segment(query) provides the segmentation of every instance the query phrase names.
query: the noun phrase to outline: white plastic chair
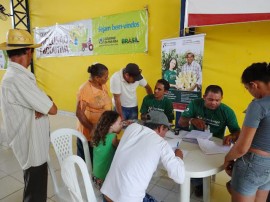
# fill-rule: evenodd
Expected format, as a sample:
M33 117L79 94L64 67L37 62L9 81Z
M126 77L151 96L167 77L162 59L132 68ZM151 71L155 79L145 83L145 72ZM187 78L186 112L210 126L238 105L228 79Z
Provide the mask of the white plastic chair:
M78 177L81 173L84 184L84 187L88 202L97 202L97 198L96 198L91 180L85 163L81 157L74 155L67 157L63 162L61 168L61 175L63 180L69 191L72 201L73 202L81 202L85 201L82 196L81 191L82 187L79 186ZM80 171L80 172L76 169L75 165L77 165Z
M84 152L87 169L89 173L92 173L92 169L90 156L88 142L84 135L79 132L79 131L72 129L66 128L62 128L64 129L58 129L51 133L50 140L52 144L56 154L58 160L60 165L61 166L64 160L68 157L74 155L73 153L72 146L72 140L74 136L80 139L83 145ZM68 191L66 187L63 187L59 186L59 182L57 180L54 169L49 156L48 157L48 166L51 176L53 184L55 194L59 201L70 201L68 200L66 195Z

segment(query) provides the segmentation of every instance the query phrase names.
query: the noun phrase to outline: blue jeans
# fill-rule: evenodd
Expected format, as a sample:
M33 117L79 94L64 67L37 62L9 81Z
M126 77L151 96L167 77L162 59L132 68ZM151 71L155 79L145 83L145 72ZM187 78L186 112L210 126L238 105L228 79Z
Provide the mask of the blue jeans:
M255 195L258 189L259 190L270 190L270 157L266 157L249 152L242 157L238 159L234 165L233 170L231 184L232 189L242 195L249 196Z
M136 119L137 121L138 117L138 106L134 107L123 107L122 105L122 111L124 118L124 120L132 120Z

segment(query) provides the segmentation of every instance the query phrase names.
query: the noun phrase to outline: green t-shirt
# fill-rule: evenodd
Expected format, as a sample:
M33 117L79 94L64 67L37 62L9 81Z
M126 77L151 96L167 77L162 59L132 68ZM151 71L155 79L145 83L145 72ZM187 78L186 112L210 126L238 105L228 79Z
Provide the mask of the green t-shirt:
M240 129L234 112L231 108L226 105L222 103L220 105L217 109L214 110L208 109L205 107L204 101L201 97L200 99L196 99L190 102L190 103L186 109L181 115L182 117L189 118L198 118L203 119L206 123L206 124L210 126L210 132L214 134L212 135L215 137L221 138L221 140L224 136L226 125L231 133L237 132L241 130ZM190 129L196 129L193 125Z
M175 71L172 71L168 69L168 70L165 71L163 75L163 78L169 82L171 84L176 84L176 80L175 82L177 74Z
M116 149L113 145L112 142L116 135L115 133L108 133L106 136L105 140L106 144L104 146L103 141L100 141L98 146L95 146L93 150L93 175L98 178L104 180L108 172L115 153Z
M167 117L170 123L171 122L174 120L174 114L172 102L166 97L162 97L164 98L161 100L159 100L155 99L154 95L152 94L144 97L142 105L140 111L141 114L145 114L153 110L154 111L159 111L164 113Z

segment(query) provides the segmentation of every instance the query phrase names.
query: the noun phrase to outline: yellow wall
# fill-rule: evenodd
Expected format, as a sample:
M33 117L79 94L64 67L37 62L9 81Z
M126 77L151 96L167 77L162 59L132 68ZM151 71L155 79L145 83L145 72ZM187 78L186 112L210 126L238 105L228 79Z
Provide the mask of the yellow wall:
M0 43L4 42L5 40L6 42L6 34L7 30L11 29L12 27L11 17L10 17L5 21L4 21L0 19ZM3 5L6 10L5 11L6 13L10 13L10 1L8 0L1 0L0 3L1 4ZM0 80L1 80L3 75L5 72L5 70L0 70Z
M134 10L143 9L147 4L149 8L149 52L145 54L102 55L98 56L47 58L35 60L35 71L39 85L50 95L51 95L61 110L70 111L74 112L76 100L76 93L79 87L89 76L86 70L88 66L94 62L101 62L108 66L110 75L130 62L136 62L143 70L143 74L149 82L152 87L161 76L160 60L161 55L160 40L166 38L173 38L178 36L179 30L180 0L174 0L167 1L163 0L139 0L135 1L127 0L114 0L116 1L104 0L97 1L89 0L71 0L67 1L61 0L48 0L44 1L34 0L29 0L31 24L32 27L41 27L54 25L56 23L64 23ZM240 81L240 77L243 69L253 62L262 61L268 61L269 57L270 42L269 38L270 22L261 22L257 23L252 23L232 25L216 26L195 29L199 33L206 33L205 50L205 54L203 64L203 91L208 84L217 84L222 86L224 90L224 102L234 109L241 125L243 118L243 111L252 98L245 90ZM0 36L2 42L8 27L2 28L2 20L1 24ZM140 106L145 93L141 87L138 92Z
M67 1L61 0L48 0L44 1L30 0L30 10L32 27L38 26L39 27L54 25L56 23L64 23L101 16L142 9L148 4L149 12L149 53L135 54L107 55L93 56L75 57L47 58L35 60L35 71L39 85L47 91L53 98L60 109L68 111L74 111L76 102L76 94L79 87L82 83L88 79L87 67L94 62L104 63L109 69L111 75L130 62L136 62L143 70L143 74L152 87L157 79L161 78L160 56L161 58L160 40L166 38L177 37L179 32L179 26L180 4L179 0L172 0L168 1L160 0L151 1L139 0L135 1L119 0L114 1L108 0L97 1L89 0L83 0L79 1L71 0ZM139 88L139 102L141 103L142 99L145 94L145 89Z
M223 101L235 110L238 119L241 125L244 117L243 112L252 98L241 83L241 76L244 69L251 64L255 62L269 62L270 44L269 36L270 28L270 21L265 22L258 22L228 25L216 26L200 28L196 30L199 33L206 33L205 50L203 65L203 88L210 84L217 84L223 87L224 93L224 97Z

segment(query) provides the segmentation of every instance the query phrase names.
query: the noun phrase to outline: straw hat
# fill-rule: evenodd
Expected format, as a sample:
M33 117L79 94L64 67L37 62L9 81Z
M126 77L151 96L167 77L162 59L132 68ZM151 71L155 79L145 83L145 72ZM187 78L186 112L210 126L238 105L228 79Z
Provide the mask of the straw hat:
M10 29L7 34L7 42L3 43L0 44L0 50L12 50L24 48L37 48L41 46L41 44L34 44L33 38L29 32L25 30L15 29Z

